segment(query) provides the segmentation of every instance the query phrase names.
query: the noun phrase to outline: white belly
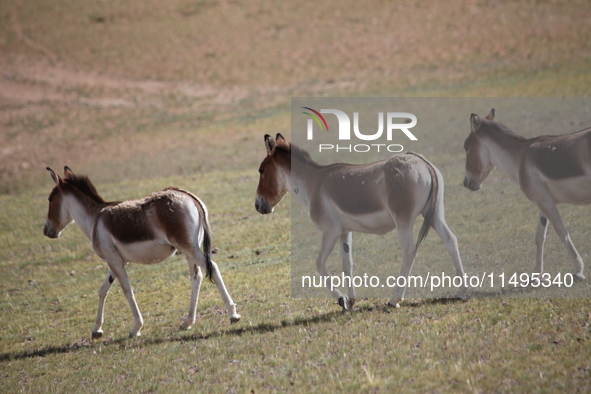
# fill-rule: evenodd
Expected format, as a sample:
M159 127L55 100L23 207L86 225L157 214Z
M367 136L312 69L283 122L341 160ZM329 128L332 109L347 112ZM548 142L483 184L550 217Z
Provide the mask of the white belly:
M396 225L388 211L379 211L373 213L358 215L353 215L341 213L341 221L344 228L351 231L373 234L384 234L389 232L396 228Z
M137 242L128 244L117 243L116 246L119 253L125 262L133 262L143 264L153 264L161 262L175 253L176 249L169 244L163 244L156 241L145 241L141 242Z

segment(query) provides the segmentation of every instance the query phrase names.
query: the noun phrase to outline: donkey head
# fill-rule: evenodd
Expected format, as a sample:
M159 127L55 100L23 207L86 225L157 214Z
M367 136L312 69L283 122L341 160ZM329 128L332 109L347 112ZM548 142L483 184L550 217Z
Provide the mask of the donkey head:
M479 116L475 114L471 114L470 122L471 124L471 131L464 143L464 148L466 152L466 162L465 169L464 186L470 190L475 191L480 189L482 184L494 169L495 167L491 160L490 154L486 146L481 142L479 130L483 127L483 123ZM493 121L495 116L495 111L494 107L485 118L488 121Z
M282 135L278 133L274 139L268 134L264 137L267 155L261 163L259 169L260 176L255 199L255 207L258 212L262 214L267 214L273 212L274 206L278 204L288 191L288 180L291 164L291 148Z
M51 192L48 198L49 203L49 207L45 225L43 231L46 236L50 238L57 238L65 227L73 221L64 197L66 185L66 181L54 172L51 168L47 167L47 169L56 185ZM67 166L64 169L64 174L66 179L75 177L73 173Z

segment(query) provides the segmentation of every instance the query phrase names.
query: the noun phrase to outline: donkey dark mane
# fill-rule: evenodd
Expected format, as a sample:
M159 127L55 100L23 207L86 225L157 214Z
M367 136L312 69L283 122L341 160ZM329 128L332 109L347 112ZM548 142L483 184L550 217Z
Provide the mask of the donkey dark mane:
M503 134L511 137L521 141L532 142L543 138L552 137L556 137L556 135L543 135L527 138L517 134L511 130L501 123L495 122L494 124L498 126L497 130ZM574 135L580 133L585 133L591 131L591 127L565 134L560 134L563 136L567 136Z
M95 187L90 180L86 175L74 175L74 178L68 178L64 179L66 183L70 184L76 188L95 202L102 204L107 203L98 193Z
M311 156L309 152L298 146L290 143L289 146L276 146L280 151L288 153L291 152L295 158L304 163L316 169L325 169L330 168L336 166L349 165L345 163L333 163L326 165L320 164L314 161Z
M320 165L314 161L311 157L310 153L296 145L290 143L289 147L293 156L300 161L311 165L315 167L320 167Z
M291 143L287 145L277 145L276 149L283 153L291 154L298 160L316 169L330 167L341 163L335 163L327 165L323 165L318 163L313 160L309 152L298 146Z
M525 141L529 139L517 134L501 123L494 121L496 122L490 122L490 125L494 131L497 131L504 135L523 141Z

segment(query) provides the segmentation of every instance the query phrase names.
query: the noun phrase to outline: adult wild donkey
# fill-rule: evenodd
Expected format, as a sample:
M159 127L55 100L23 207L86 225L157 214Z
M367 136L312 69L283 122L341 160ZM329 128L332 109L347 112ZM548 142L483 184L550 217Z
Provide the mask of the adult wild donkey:
M129 337L138 336L144 323L125 269L128 262L152 264L161 262L179 250L186 256L190 272L192 291L188 316L179 328L188 329L195 323L198 297L203 277L202 268L206 270L206 275L216 284L230 315L231 322L238 322L241 316L236 312L236 306L227 291L217 264L210 260L211 238L206 206L192 193L176 188L167 188L142 199L119 202L107 202L102 199L87 176L77 176L66 166L63 179L52 170L47 168L56 185L49 196L49 208L44 233L48 238L57 238L67 225L75 221L84 234L91 240L93 249L108 264L109 272L99 291L99 304L95 327L92 331L92 338L102 338L103 311L105 300L114 281L118 279L130 306L135 322Z
M264 139L267 153L259 168L260 178L254 205L259 213L269 214L289 190L296 198L306 206L312 220L322 232L320 252L316 261L316 267L319 274L327 278L326 259L340 237L343 272L352 278L352 231L375 234L384 234L396 228L402 251L402 266L400 275L408 279L419 244L425 238L430 227L434 228L443 241L453 260L457 276L464 278L464 272L459 253L456 238L445 222L443 201L444 185L440 171L422 156L411 152L394 156L387 160L365 165L336 164L320 165L313 161L308 153L295 145L287 143L281 134L277 134L276 139L266 134ZM335 288L331 293L345 310L351 309L356 299L355 287L348 288L348 297ZM417 242L413 243L413 226L419 213L425 217ZM397 287L389 304L398 307L404 296L405 287ZM460 294L462 298L466 297L465 285Z
M518 184L527 198L537 205L539 218L537 226L536 238L537 252L534 273L541 274L543 270L543 249L549 220L569 252L574 265L574 277L584 280L583 270L584 266L581 257L574 246L557 209L556 204L563 203L583 205L591 203L591 129L570 134L554 136L543 136L527 139L516 134L505 126L495 121L495 108L483 120L477 114L470 114L471 131L464 144L466 159L464 186L472 191L479 190L483 182L496 167Z

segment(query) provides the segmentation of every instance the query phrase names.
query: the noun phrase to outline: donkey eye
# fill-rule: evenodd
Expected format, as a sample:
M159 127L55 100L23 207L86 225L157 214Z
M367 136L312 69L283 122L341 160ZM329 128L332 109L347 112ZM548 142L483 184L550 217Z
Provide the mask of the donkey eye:
M264 169L259 169L258 171L261 176L264 172Z

